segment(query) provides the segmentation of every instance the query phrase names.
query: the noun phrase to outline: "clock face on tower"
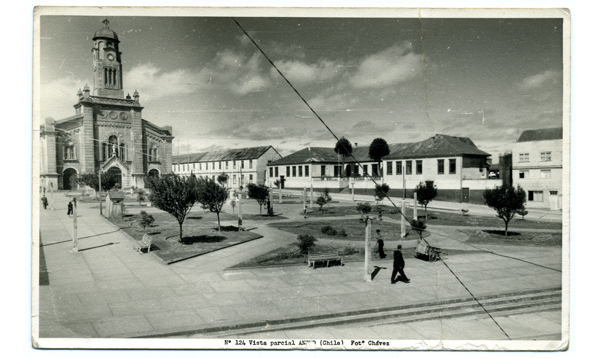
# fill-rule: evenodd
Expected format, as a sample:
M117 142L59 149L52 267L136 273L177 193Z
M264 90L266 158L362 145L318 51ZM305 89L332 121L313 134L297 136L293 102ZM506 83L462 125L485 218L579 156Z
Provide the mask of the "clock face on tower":
M107 59L111 61L115 60L114 59L114 55L110 53L107 55Z

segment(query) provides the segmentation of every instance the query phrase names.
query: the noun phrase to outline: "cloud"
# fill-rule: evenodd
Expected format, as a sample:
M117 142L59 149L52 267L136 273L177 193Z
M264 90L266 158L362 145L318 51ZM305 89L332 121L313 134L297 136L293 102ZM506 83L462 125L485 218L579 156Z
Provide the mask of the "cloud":
M124 78L124 84L138 90L142 98L153 100L162 97L166 97L192 93L204 86L211 80L210 71L206 69L195 71L180 69L168 72L164 72L155 65L150 63L139 65L126 72Z
M400 83L411 79L421 74L423 68L423 64L421 56L413 52L411 44L407 42L401 45L395 45L385 50L373 55L366 57L358 66L358 71L350 79L350 84L357 88L371 88L388 86Z
M317 63L311 64L303 63L305 62L290 60L292 61L276 61L275 64L288 80L294 84L304 84L312 82L322 82L329 81L340 73L339 69L341 66L334 61L322 60ZM271 69L271 74L274 76L279 76L275 69Z
M256 52L251 56L246 56L240 53L237 53L230 50L226 50L217 54L217 68L214 72L215 77L218 78L220 83L228 85L229 89L236 94L243 95L253 92L261 91L265 89L271 84L271 80L265 72L261 70L261 64L264 60L261 53Z
M376 123L370 120L363 120L354 124L351 128L351 132L358 135L371 134L383 135L389 133L395 129L395 125L387 123Z
M527 91L535 89L541 88L548 85L557 85L561 79L561 72L552 70L548 70L541 73L524 78L518 85L519 89L523 91Z
M78 89L82 89L86 83L92 88L92 83L87 80L76 79L72 77L64 77L45 84L41 84L40 99L40 110L41 118L52 117L57 120L76 114L73 106L78 100L77 93Z

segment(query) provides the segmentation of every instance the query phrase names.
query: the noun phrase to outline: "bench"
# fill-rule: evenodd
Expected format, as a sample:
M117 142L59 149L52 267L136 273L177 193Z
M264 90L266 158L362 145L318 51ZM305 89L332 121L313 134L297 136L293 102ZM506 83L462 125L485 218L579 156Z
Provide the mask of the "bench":
M341 255L337 254L332 254L326 255L320 254L322 255L309 255L308 258L308 264L309 268L311 265L315 270L316 268L316 264L318 263L322 263L327 266L325 267L329 267L330 263L335 262L339 262L342 266L343 264L343 258Z
M146 248L148 253L150 252L152 243L152 239L149 235L145 234L144 233L142 240L140 241L135 241L133 247L133 248L138 250L138 253L142 254L142 249Z

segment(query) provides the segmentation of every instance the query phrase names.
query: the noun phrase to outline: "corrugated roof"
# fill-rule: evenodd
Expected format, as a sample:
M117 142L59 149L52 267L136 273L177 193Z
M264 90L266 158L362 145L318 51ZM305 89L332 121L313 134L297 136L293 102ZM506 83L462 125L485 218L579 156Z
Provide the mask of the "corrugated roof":
M174 155L172 158L172 163L175 164L196 163L201 162L210 162L234 160L239 160L256 159L263 155L271 146L262 146L260 147L256 147L222 150L187 154L181 155Z
M527 130L522 133L517 141L518 142L538 141L549 140L554 140L563 139L563 127L559 128L547 128L543 129Z
M473 142L469 138L461 137L455 137L444 135L437 135L426 140L415 143L403 143L389 144L390 154L382 159L426 158L427 157L443 157L465 155L490 156L490 154L478 149ZM335 152L334 148L324 147L308 147L268 164L269 165L285 165L309 163L313 162L324 163L339 163L341 160ZM368 155L369 149L368 145L367 146L353 147L352 155L359 162L374 162ZM356 162L351 156L343 160L347 163Z

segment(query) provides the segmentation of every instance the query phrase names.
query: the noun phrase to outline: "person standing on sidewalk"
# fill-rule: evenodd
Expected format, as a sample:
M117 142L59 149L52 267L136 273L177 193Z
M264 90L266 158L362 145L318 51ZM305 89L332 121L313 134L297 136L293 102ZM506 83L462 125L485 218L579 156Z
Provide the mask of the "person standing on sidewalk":
M72 201L69 201L68 206L68 213L67 213L70 218L73 213L73 205Z
M410 280L404 273L404 268L405 264L401 250L403 245L398 245L397 250L394 251L394 256L393 269L391 279L391 283L394 284L398 281L402 281L409 284ZM399 272L400 276L398 280L396 280L396 277Z
M377 243L377 251L381 259L385 258L387 256L384 252L384 242L382 236L381 238L381 233L380 229L377 229L376 231Z
M43 206L46 211L48 205L48 201L45 195L44 195L41 200L42 200Z

